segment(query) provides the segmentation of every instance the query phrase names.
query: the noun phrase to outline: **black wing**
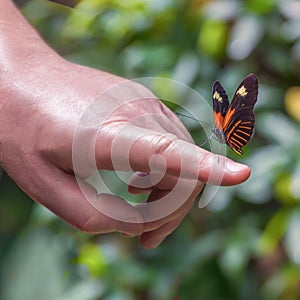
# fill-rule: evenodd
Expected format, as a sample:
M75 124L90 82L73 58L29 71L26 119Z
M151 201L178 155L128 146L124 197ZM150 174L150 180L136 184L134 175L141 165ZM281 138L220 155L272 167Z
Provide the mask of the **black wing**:
M227 95L224 89L220 83L221 82L216 81L213 86L212 92L213 106L214 113L218 114L220 113L222 117L224 117L227 111L229 104L228 96Z
M255 104L257 100L258 90L258 80L255 74L249 74L240 84L237 89L234 95L233 99L230 104L229 109L232 108L236 110L234 111L238 111L239 109L247 107L247 108L251 108L253 109Z
M226 143L232 150L239 154L243 154L242 148L249 142L253 135L255 119L253 109L251 108L242 108L233 114L229 121L224 128L224 132Z
M234 96L232 101L229 106L226 114L224 118L223 129L227 145L239 154L242 154L243 152L241 148L245 146L249 141L253 135L255 119L253 110L255 104L257 100L258 90L258 81L257 77L253 74L249 74L241 83L237 89Z

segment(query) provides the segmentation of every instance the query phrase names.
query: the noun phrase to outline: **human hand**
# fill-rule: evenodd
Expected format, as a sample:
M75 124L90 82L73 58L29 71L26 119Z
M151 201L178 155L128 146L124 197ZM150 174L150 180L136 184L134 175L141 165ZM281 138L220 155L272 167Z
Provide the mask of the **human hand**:
M220 158L194 145L186 129L175 115L154 97L152 93L141 85L107 73L70 63L58 56L38 39L36 45L41 45L42 51L29 49L25 54L8 51L0 54L2 58L5 54L6 70L0 81L1 97L0 162L4 169L29 196L49 209L70 224L83 231L91 233L100 233L118 231L130 236L140 236L142 245L147 248L155 247L178 226L191 207L205 182L231 185L240 183L247 179L250 173L249 168L225 158ZM139 205L134 207L118 197L110 194L98 194L84 180L95 171L94 160L97 169L136 171L129 184L129 191L133 193L149 193L148 204Z
M70 63L54 56L47 58L53 60L51 65L55 66L50 73L47 66L38 66L36 70L31 70L31 81L27 73L17 80L18 86L22 86L22 90L17 89L11 92L9 101L4 101L1 111L2 126L1 131L1 162L4 168L22 189L34 199L74 226L86 232L99 233L114 231L119 231L129 235L141 235L142 244L146 247L154 247L175 229L189 210L204 184L214 171L216 179L223 175L222 184L227 185L240 183L248 177L249 169L228 159L224 159L225 168L211 169L216 156L192 144L190 136L177 117L151 94L146 88L112 75ZM133 193L150 192L148 201L155 201L170 193L181 175L181 190L188 187L190 191L185 199L164 199L172 209L161 216L156 216L157 208L143 205L134 207L116 196L102 194L96 198L101 200L101 205L114 210L114 217L98 209L86 199L76 181L72 157L73 138L83 113L87 111L94 100L111 88L121 92L100 105L105 115L98 113L100 119L84 126L83 137L79 133L79 152L81 156L77 161L77 175L83 179L91 175L90 157L86 155L88 148L80 149L87 144L84 136L91 136L102 123L102 129L97 134L95 144L95 158L98 169L112 169L131 170L144 173L134 175L128 189ZM151 180L157 174L165 174L162 178ZM130 150L126 155L125 148L128 143ZM152 176L150 168L157 170ZM96 192L90 188L91 193L96 197ZM146 214L152 216L153 221L149 220ZM124 100L128 96L134 102ZM127 95L123 94L126 85ZM199 179L197 183L190 178ZM24 83L26 79L26 89Z

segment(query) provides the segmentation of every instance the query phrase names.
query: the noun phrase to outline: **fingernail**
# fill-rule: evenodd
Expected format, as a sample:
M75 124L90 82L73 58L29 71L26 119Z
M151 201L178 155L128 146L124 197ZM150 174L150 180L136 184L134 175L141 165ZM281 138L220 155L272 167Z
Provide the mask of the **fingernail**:
M231 160L227 160L226 165L226 169L230 172L232 173L244 171L244 170L248 169L248 166L247 166L243 164L237 163Z
M145 177L145 176L149 175L149 173L141 172L138 171L134 173L136 174L136 175L141 177Z

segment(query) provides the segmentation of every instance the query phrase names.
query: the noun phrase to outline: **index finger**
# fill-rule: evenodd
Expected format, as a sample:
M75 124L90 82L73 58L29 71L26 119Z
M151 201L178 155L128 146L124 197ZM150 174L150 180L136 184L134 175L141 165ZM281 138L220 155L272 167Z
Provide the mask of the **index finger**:
M214 154L199 147L189 142L179 139L176 135L150 130L129 124L120 124L120 127L116 126L112 127L110 132L111 140L107 139L107 131L105 136L98 135L95 150L95 155L97 166L101 168L111 169L136 172L137 171L148 173L154 172L189 179L197 179L203 182L216 185L233 185L241 183L247 179L250 174L250 170L248 166L237 163L225 157ZM105 137L108 146L104 149L99 145Z

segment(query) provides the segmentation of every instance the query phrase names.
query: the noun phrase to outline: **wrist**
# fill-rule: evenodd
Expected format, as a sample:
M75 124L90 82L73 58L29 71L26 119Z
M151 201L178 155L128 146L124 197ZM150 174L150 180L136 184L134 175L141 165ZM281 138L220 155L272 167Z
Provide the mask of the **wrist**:
M14 108L17 104L22 99L25 94L29 95L36 96L37 86L34 90L34 80L44 78L45 84L47 81L47 73L49 73L49 65L53 66L58 63L63 59L56 54L43 40L22 15L15 6L11 0L1 1L0 18L0 80L0 118L3 119L3 115L2 111L6 110L10 107ZM7 106L5 110L3 106Z
M42 39L27 21L10 0L1 1L0 18L1 21L0 26L0 75L0 86L1 90L9 82L12 76L14 82L16 82L16 77L23 76L27 76L30 74L22 74L26 72L30 73L32 69L34 70L38 65L47 64L47 58L57 55Z

